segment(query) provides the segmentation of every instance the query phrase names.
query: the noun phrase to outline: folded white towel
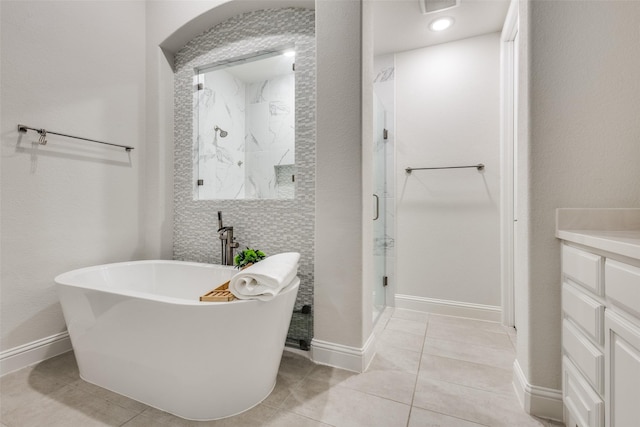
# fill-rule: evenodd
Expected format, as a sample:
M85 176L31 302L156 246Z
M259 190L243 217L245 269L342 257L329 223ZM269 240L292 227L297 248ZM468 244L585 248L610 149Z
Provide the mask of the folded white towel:
M274 255L266 258L241 271L231 278L228 289L234 295L240 299L257 299L265 301L272 299L285 287L290 284L297 275L298 265L300 254L295 252Z

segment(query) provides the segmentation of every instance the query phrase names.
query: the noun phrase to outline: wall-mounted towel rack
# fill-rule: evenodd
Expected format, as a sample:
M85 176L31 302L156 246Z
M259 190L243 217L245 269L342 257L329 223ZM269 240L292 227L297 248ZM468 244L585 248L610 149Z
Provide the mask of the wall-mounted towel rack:
M418 168L414 168L408 167L405 169L406 173L410 174L415 170L426 170L447 169L468 168L475 168L479 171L483 171L485 167L484 164L481 163L476 165L462 166L456 166L436 167Z
M52 134L70 138L78 139L91 142L123 148L128 152L134 149L134 147L111 143L95 140L87 138L74 136L66 134L50 131L44 129L40 129L18 124L18 131L25 134L28 130L32 130L36 132L40 135L39 142L42 145L46 145L46 134Z

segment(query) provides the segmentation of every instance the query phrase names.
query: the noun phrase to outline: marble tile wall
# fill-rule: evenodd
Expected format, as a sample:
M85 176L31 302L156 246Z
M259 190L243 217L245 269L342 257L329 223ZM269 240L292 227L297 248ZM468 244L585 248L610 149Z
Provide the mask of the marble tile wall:
M294 192L278 192L275 165L295 165L295 77L292 73L257 82L243 82L224 68L198 74L196 80L204 88L194 92L194 111L198 112L194 120L194 144L198 144L198 178L204 182L198 189L198 198L202 200L215 199L253 199L294 198ZM215 129L216 125L228 133L224 138Z
M293 73L264 81L254 83L247 85L246 96L246 126L245 147L246 169L245 185L247 198L280 198L277 190L276 171L275 167L281 165L295 165L295 78ZM293 197L292 193L279 193L289 195Z
M245 197L245 162L244 137L246 124L245 105L245 84L223 68L209 72L199 74L197 83L203 83L203 89L195 91L193 110L197 112L194 122L197 133L194 132L194 142L198 147L198 177L204 180L204 185L198 187L198 199L241 199ZM216 126L229 133L226 137L221 137L219 132L214 131Z
M174 259L214 263L219 263L221 258L220 243L217 233L217 211L222 211L224 225L234 227L234 233L242 249L247 246L263 250L267 255L290 251L301 253L299 273L301 283L295 310L313 303L314 265L315 187L315 14L313 10L297 8L284 8L255 11L230 18L191 40L176 54L175 69L174 228ZM198 148L193 145L193 85L194 71L197 67L252 54L260 50L280 48L293 45L296 51L295 96L295 198L279 200L198 200L197 178ZM301 329L290 329L290 337L308 340L312 339L312 322L303 322Z

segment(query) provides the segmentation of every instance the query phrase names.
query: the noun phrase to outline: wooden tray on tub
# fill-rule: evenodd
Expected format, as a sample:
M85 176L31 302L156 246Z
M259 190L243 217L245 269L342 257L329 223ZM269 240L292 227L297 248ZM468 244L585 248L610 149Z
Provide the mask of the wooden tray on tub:
M226 302L231 301L237 299L228 289L230 281L227 282L199 297L200 301L207 302Z
M201 296L200 296L199 300L203 302L226 302L231 301L237 299L228 289L229 284L230 280L212 290ZM249 263L240 270L244 270L254 264Z

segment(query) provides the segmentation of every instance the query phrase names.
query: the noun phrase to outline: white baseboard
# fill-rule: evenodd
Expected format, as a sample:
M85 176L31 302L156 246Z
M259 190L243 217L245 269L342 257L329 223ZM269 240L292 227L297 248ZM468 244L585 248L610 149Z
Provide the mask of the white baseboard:
M312 339L311 346L311 358L316 363L343 369L360 373L365 371L375 354L375 335L371 334L362 348L358 348L320 340Z
M0 353L0 376L7 374L66 352L72 349L71 342L67 331L60 333L7 350Z
M517 360L515 360L513 368L513 384L518 398L523 409L529 414L542 418L555 420L559 421L563 421L563 408L562 391L543 387L535 386L529 383L521 369Z
M396 308L408 309L430 313L454 316L499 322L501 321L501 315L502 311L500 306L494 306L455 301L436 299L409 295L395 294L395 301Z

